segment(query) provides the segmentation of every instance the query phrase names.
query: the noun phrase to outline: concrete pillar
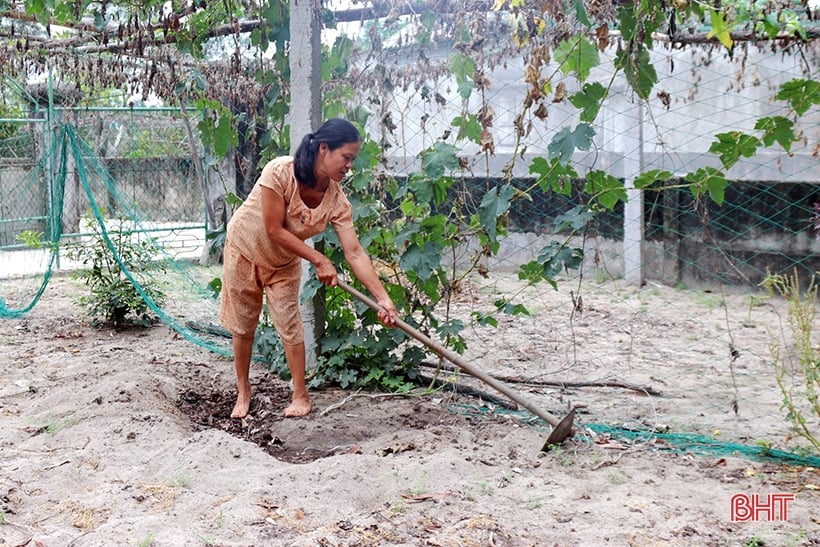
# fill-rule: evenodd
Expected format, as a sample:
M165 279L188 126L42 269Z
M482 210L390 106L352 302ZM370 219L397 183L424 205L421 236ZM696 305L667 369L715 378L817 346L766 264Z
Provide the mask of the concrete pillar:
M624 235L623 239L624 277L627 282L638 287L643 285L645 276L643 266L644 214L643 191L634 188L634 180L643 171L643 103L636 97L624 116L625 124L621 127L622 133L621 138L623 153L623 173L627 195L627 201L624 206Z
M321 0L290 0L290 37L291 107L290 112L291 144L293 153L305 135L316 130L322 124L321 81L321 43L320 39L321 25ZM324 292L320 290L312 302L305 303L301 309L305 327L306 363L308 368L315 366L324 323ZM306 260L303 264L302 283L303 287L313 273Z

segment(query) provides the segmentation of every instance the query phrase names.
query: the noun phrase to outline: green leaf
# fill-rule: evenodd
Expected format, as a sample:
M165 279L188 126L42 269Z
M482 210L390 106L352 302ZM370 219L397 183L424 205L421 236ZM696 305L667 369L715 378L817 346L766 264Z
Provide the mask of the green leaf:
M637 27L636 12L631 6L621 6L617 11L617 27L621 33L622 40L628 43L633 39Z
M528 316L531 315L528 309L524 305L520 304L514 304L508 300L504 299L499 299L494 301L494 305L498 311L506 314L513 315L524 315Z
M59 23L64 23L75 20L74 13L74 4L67 2L61 2L54 7L53 12L53 16L55 20Z
M447 198L447 191L455 181L450 177L440 177L436 179L431 179L421 174L415 174L408 180L408 186L415 196L416 200L419 204L426 204L432 202L437 206L442 204Z
M777 15L774 13L769 13L763 18L761 22L764 30L769 39L774 40L777 36L780 31L780 26L777 20Z
M578 205L572 209L556 217L553 222L556 232L562 232L568 228L574 230L579 230L583 228L596 217L588 204Z
M440 266L441 252L441 245L435 242L427 241L421 246L415 243L408 246L406 250L399 261L399 265L402 270L406 272L411 272L421 280L426 281L430 279L433 273Z
M670 172L661 170L651 170L637 176L633 182L634 188L641 189L648 188L658 181L666 181L672 179L674 175Z
M596 196L599 202L607 209L612 210L619 201L627 202L627 193L622 182L613 176L600 170L595 170L587 173L584 191L592 196Z
M529 168L529 173L538 174L538 184L543 192L553 191L562 195L571 195L572 191L572 181L578 178L577 172L568 164L562 164L557 157L549 161L537 156L533 160Z
M558 158L560 162L565 163L570 161L576 148L582 150L589 150L592 145L592 140L595 134L594 129L587 123L580 123L573 131L568 127L562 128L559 132L555 134L551 142L548 147L548 151L550 159Z
M554 57L560 68L564 74L575 73L578 79L583 82L587 79L592 68L598 66L599 62L599 56L598 51L594 44L581 33L579 33L568 39L563 40L555 50Z
M427 239L434 241L441 241L445 236L446 227L448 222L448 217L442 214L428 216L421 223L421 231Z
M792 121L782 116L775 116L773 117L766 117L758 119L755 125L755 129L763 131L762 141L768 148L775 142L779 143L787 152L790 152L791 143L796 142L800 139L794 132L794 125Z
M775 98L778 100L787 100L799 117L807 112L811 106L820 104L820 82L811 80L799 79L793 79L788 82L782 84L780 89Z
M722 205L725 195L725 190L728 186L728 181L725 177L724 173L712 167L699 168L695 173L690 173L684 179L691 183L690 190L693 196L697 198L707 193L716 204Z
M724 168L729 169L738 161L741 156L746 157L753 157L761 143L759 139L753 136L744 133L740 131L734 131L716 135L718 141L711 144L709 151L719 156Z
M448 170L454 170L458 169L460 164L457 155L458 149L454 146L450 144L438 141L430 148L421 153L422 163L422 170L430 179L437 179L443 175Z
M465 138L477 144L481 144L481 137L482 127L475 115L471 114L465 117L460 116L453 119L451 125L459 128L458 138L460 139Z
M351 57L354 51L355 43L348 36L340 35L336 40L322 64L323 76L323 81L329 81L342 78L347 75Z
M576 18L587 28L591 28L592 24L589 19L585 8L583 0L573 0L575 11Z
M474 322L482 326L487 326L498 327L498 322L494 316L486 314L482 312L478 311L473 311L470 315Z
M400 208L403 214L410 219L415 219L423 216L428 212L429 208L427 204L432 198L432 192L429 188L429 179L423 176L414 176L410 176L410 181L408 181L408 186L412 186L414 190L412 194L406 196L404 200L400 203Z
M623 69L626 78L640 98L644 99L648 98L654 85L658 80L657 73L652 63L648 50L642 45L636 45L635 50L631 56L627 50L619 50L616 55L616 66Z
M728 49L731 50L733 46L733 41L730 34L732 25L723 18L723 14L716 10L711 10L710 13L711 29L707 35L707 38L717 37L720 42Z
M214 128L212 139L214 154L220 157L224 157L230 148L238 143L238 138L236 132L232 126L231 117L228 113L227 115L221 115L217 124Z
M570 96L569 101L577 108L581 109L580 120L587 122L592 122L595 118L600 110L602 101L606 94L606 89L598 82L586 83L582 86L582 90Z
M534 282L545 280L554 288L558 288L555 277L565 271L578 268L583 260L583 249L577 248L570 248L561 243L554 241L540 251L537 259L522 266L518 275L519 279Z
M451 73L456 77L456 81L460 83L472 80L475 69L475 61L471 58L460 53L454 53L449 57L448 67Z
M482 225L487 232L492 242L496 242L497 228L497 219L509 209L510 201L514 194L514 188L509 183L499 187L497 186L491 189L485 194L479 207L479 216Z
M460 96L464 99L469 99L475 86L471 80L460 82L457 85Z

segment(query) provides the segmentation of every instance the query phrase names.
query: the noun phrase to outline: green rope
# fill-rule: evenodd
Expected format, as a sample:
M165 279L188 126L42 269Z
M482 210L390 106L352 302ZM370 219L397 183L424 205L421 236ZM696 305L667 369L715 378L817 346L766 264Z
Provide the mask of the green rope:
M717 440L700 434L658 432L653 430L639 430L597 423L583 424L583 428L599 435L606 435L621 442L651 444L652 448L679 453L689 453L701 456L724 457L739 457L747 460L820 468L820 456L791 452L760 445L753 446ZM517 416L520 420L531 425L548 426L541 419L522 411L463 404L450 404L448 409L457 414L476 416L492 414ZM589 441L590 437L584 436L585 440Z

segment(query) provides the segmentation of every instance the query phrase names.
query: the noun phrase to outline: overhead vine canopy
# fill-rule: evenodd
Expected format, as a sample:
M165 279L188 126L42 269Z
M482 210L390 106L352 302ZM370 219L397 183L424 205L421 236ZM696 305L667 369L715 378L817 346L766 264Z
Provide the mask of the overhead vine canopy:
M182 2L158 0L124 3L71 0L0 0L0 71L25 84L51 73L69 100L107 88L123 89L128 96L147 97L152 94L168 101L208 99L227 104L253 105L272 95L287 94L288 2L277 0L262 3L246 0L195 0ZM402 58L416 61L389 68L407 83L415 78L447 74L446 60L430 59L431 46L445 44L479 58L484 68L523 52L536 68L560 41L574 35L587 34L603 47L615 32L629 31L623 55L636 63L655 39L678 45L709 42L732 48L737 41L765 42L765 47L791 48L817 36L817 7L785 0L750 3L740 0L712 4L687 0L648 0L639 4L617 0L589 0L564 3L553 0L451 0L420 1L395 0L353 1L342 7L329 1L316 8L326 27L357 21L369 26L368 40L356 44L363 60L387 48L403 50ZM388 45L383 37L393 36Z

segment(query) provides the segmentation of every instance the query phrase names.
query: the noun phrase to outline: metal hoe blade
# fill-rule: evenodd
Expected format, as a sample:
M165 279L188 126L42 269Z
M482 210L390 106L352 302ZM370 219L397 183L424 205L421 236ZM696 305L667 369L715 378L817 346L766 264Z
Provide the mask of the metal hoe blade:
M400 319L396 319L395 326L420 342L441 357L446 359L456 365L465 372L485 383L526 409L536 416L541 418L552 426L552 431L541 450L546 452L552 447L560 444L574 434L573 422L575 415L574 408L561 420L536 406L504 383L468 363L459 355L438 343ZM375 311L383 310L376 302L341 279L338 279L338 286Z

